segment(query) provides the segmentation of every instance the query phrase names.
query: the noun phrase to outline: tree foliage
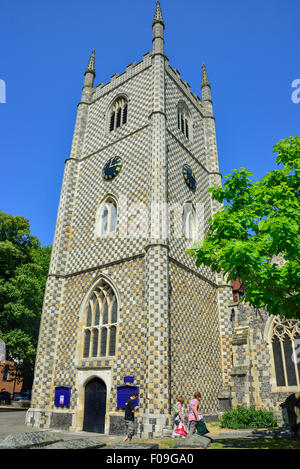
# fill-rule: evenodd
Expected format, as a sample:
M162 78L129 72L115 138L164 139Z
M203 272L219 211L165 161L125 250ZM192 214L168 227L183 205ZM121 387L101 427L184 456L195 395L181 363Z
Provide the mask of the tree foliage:
M42 247L38 239L30 234L29 221L21 216L12 216L0 211L0 339L4 340L6 347L7 359L15 362L17 373L30 381L33 373L43 299L50 259L51 250L50 246Z
M242 278L246 292L242 300L256 308L266 308L270 314L300 319L299 281L300 277L299 252L299 223L300 219L299 200L300 166L300 137L291 137L280 141L273 147L273 152L277 153L276 161L279 168L271 171L259 181L252 182L249 176L254 176L244 168L236 169L227 177L223 188L219 186L209 189L213 198L223 205L210 221L208 231L203 241L194 243L188 253L196 258L197 267L202 264L209 266L214 272L223 273L228 281Z

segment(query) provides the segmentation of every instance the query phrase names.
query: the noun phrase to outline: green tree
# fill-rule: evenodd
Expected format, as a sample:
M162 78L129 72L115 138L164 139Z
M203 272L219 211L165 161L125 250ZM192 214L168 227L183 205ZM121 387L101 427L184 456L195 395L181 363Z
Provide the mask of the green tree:
M25 387L29 387L32 382L38 335L46 279L49 267L51 250L50 246L42 247L38 239L30 234L29 220L21 216L12 216L0 211L0 339L4 340L6 347L7 359L15 362L17 379L21 376Z
M243 300L256 308L266 308L270 314L300 319L300 309L299 286L300 276L299 253L299 226L300 216L299 203L300 137L292 137L279 141L273 148L273 152L277 153L276 161L280 168L271 171L259 181L252 182L249 176L254 176L244 168L237 169L227 177L223 188L219 186L209 189L214 199L223 205L210 221L207 233L203 241L194 243L188 253L196 258L196 265L207 264L214 272L223 273L228 281L240 278L244 281L245 293ZM279 258L283 259L283 263L278 261Z

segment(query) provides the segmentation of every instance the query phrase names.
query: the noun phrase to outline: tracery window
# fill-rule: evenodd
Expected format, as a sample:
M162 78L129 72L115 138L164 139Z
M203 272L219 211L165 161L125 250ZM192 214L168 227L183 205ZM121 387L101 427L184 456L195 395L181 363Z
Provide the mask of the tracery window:
M286 319L278 316L274 318L272 333L272 342L273 356L276 380L276 384L278 388L285 388L282 390L287 390L287 388L295 389L295 387L300 387L300 321L292 319Z
M190 113L186 104L182 101L181 100L178 104L177 109L177 121L178 127L186 137L186 138L191 139L191 126L192 128Z
M183 233L185 238L192 241L196 239L196 212L194 206L191 202L186 202L183 207Z
M96 229L95 227L96 236L104 237L113 235L116 233L117 223L117 205L115 201L112 197L107 197L101 205L97 213L96 218Z
M109 116L109 132L113 131L127 123L127 119L128 105L127 101L125 97L118 97L113 104L110 109Z
M84 342L83 343L83 358L115 356L116 352L116 339L117 331L118 309L118 304L116 295L112 287L102 279L97 285L91 294L87 302L85 313Z

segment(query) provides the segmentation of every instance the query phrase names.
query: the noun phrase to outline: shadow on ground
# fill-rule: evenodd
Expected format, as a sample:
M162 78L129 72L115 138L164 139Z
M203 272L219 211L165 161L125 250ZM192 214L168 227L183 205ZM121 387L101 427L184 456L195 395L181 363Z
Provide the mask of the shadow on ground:
M211 449L267 449L300 449L300 441L294 441L290 439L282 438L263 438L256 438L234 439L220 439L212 444Z

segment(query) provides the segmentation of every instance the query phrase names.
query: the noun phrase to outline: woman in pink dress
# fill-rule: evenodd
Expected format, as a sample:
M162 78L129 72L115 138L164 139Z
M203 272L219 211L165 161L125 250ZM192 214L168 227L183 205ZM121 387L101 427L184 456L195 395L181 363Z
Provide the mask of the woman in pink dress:
M195 432L196 428L196 422L203 418L201 414L200 415L198 411L199 407L199 403L200 399L201 396L199 392L195 392L194 395L194 399L191 400L189 404L188 421L189 419L189 435L187 436L190 436Z
M184 427L184 421L185 415L183 406L184 400L185 399L181 396L179 396L176 403L177 404L173 407L177 409L176 414L174 418L174 426L172 435L172 439L179 435L177 435L175 434L175 430L179 424L180 422Z

